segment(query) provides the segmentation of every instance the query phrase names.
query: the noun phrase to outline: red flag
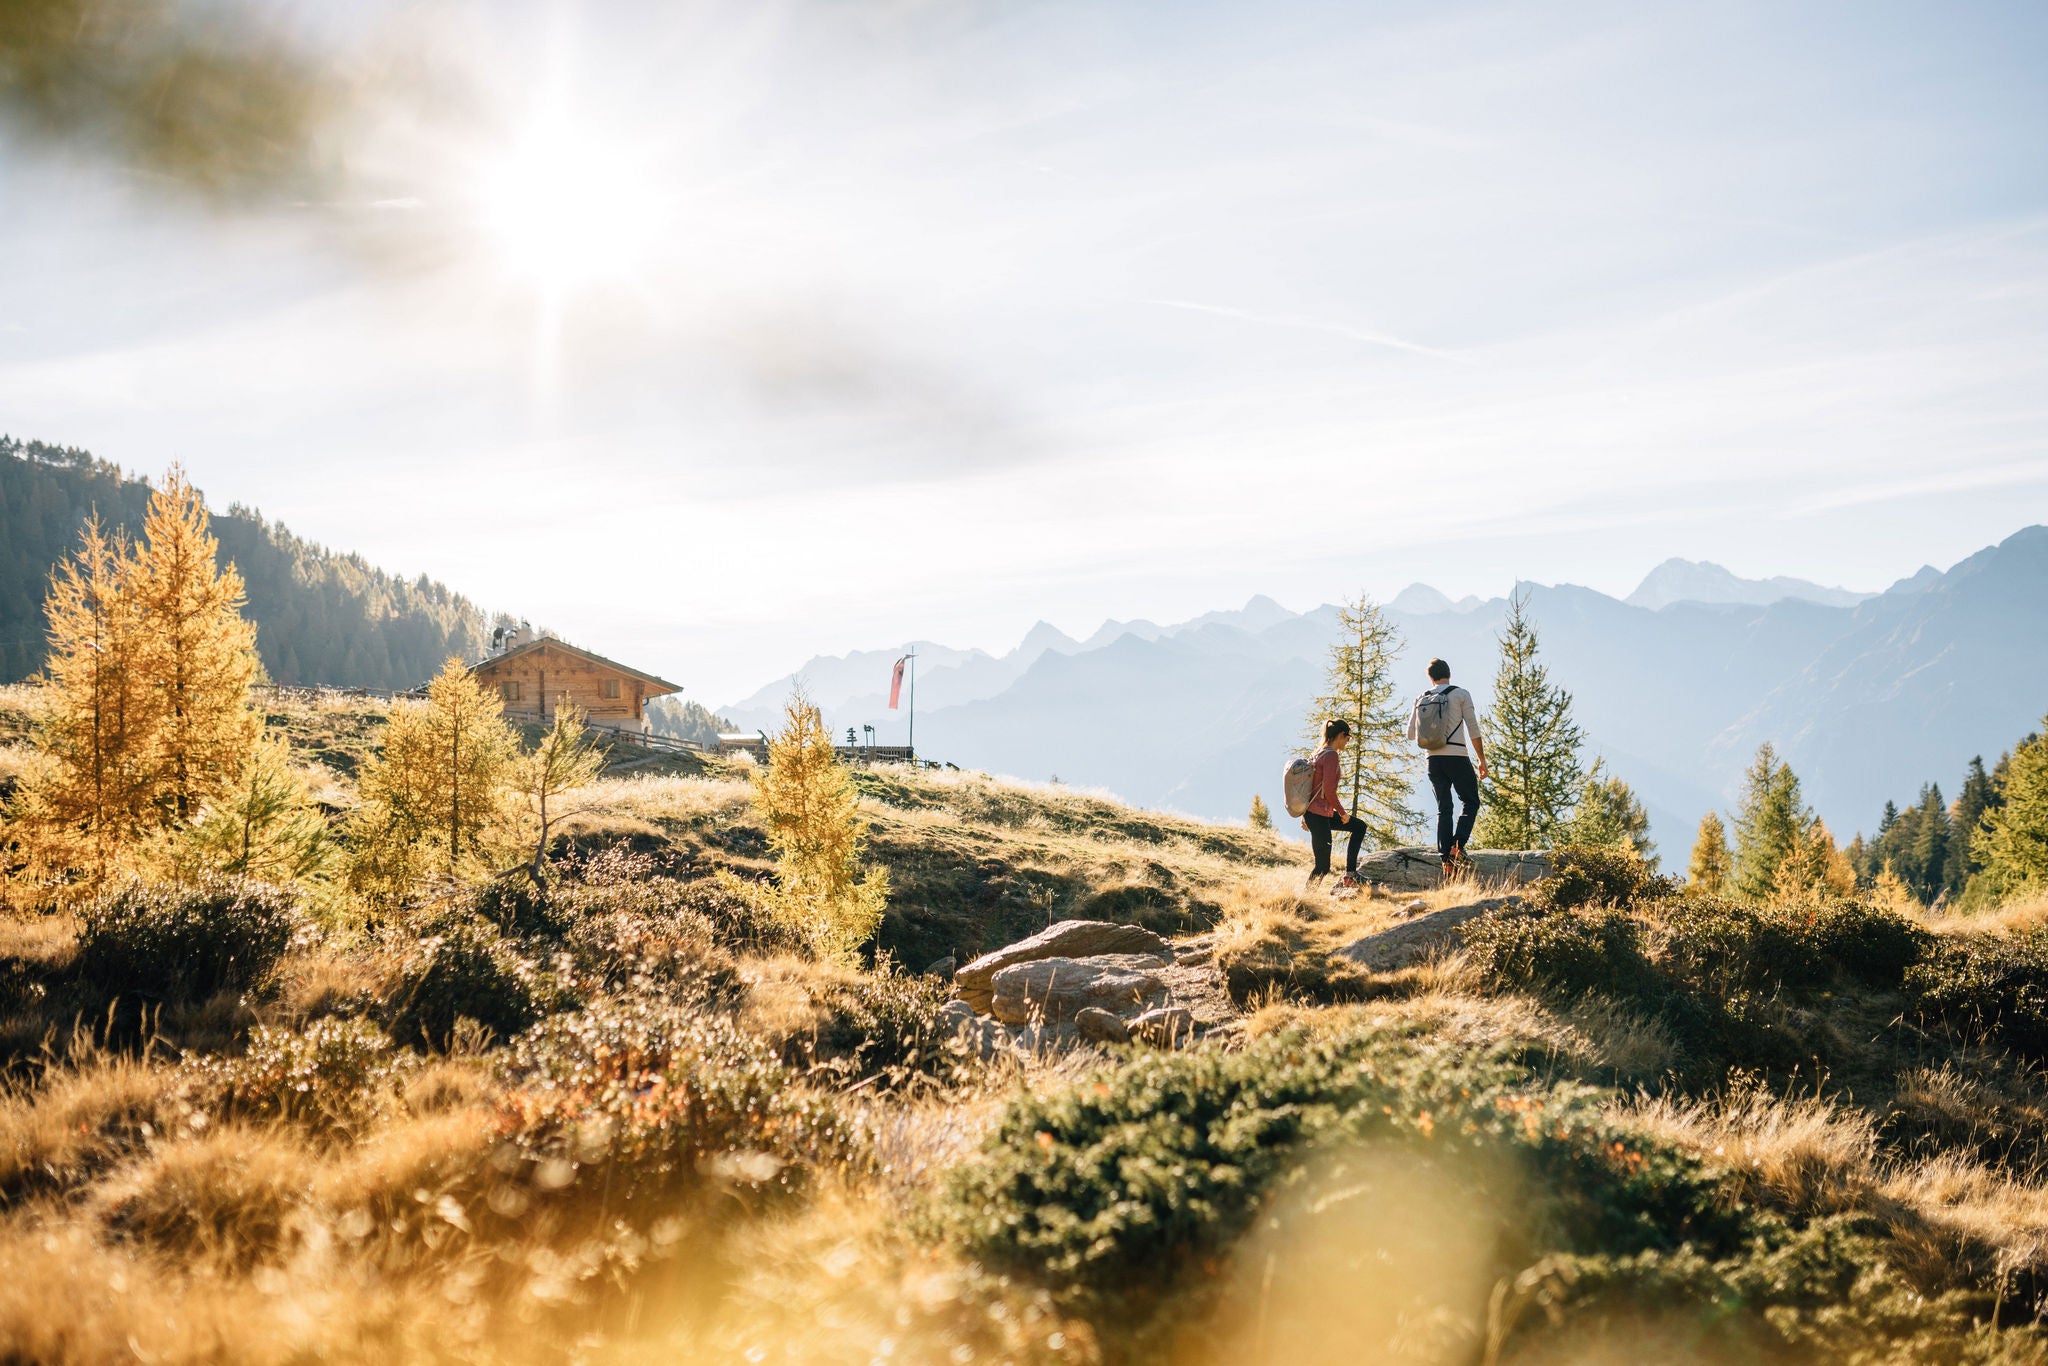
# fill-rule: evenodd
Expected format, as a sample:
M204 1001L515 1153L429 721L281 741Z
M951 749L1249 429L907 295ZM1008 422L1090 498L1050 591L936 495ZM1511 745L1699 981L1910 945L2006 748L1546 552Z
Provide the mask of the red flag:
M900 696L905 673L906 657L895 662L888 705L890 709L898 709Z

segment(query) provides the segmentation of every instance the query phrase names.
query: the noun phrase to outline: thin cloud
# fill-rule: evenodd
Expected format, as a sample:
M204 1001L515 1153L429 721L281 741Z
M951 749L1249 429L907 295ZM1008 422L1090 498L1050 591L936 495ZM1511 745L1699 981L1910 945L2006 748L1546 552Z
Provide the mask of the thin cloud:
M1850 489L1805 500L1786 508L1781 515L1789 518L1909 498L1996 489L2048 485L2048 458L1974 470L1965 470Z
M1271 315L1230 307L1176 299L1153 299L1146 302L1157 306L1210 315L1265 326L1329 334L1356 342L1455 363L1466 363L1467 357L1455 352L1427 346L1387 333L1361 328L1348 324L1292 315Z

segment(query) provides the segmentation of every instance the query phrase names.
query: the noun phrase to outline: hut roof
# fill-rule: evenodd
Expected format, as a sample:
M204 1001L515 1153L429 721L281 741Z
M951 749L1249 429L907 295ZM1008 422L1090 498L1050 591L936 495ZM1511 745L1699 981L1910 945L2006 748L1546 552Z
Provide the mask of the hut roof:
M555 638L543 637L479 661L469 667L472 673L492 665L516 659L529 653L551 647L638 680L648 685L648 697L683 691L682 686Z

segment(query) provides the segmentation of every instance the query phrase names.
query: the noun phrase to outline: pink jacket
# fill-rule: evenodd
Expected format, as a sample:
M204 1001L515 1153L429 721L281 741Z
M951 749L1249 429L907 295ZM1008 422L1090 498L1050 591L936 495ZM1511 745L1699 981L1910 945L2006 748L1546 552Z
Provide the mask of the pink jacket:
M1314 773L1308 808L1309 813L1326 817L1334 817L1342 807L1339 797L1342 779L1341 757L1335 749L1326 747L1317 754L1314 763Z

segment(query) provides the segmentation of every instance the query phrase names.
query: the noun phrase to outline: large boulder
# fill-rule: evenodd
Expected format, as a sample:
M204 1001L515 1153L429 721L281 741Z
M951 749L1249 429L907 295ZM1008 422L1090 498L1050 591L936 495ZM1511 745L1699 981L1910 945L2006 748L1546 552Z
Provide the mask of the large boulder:
M990 1012L996 975L1005 969L1026 962L1056 958L1076 959L1115 954L1141 954L1172 960L1173 951L1160 936L1139 926L1092 920L1069 919L1057 922L1043 931L982 956L959 968L954 976L955 991L979 1013Z
M1122 1016L1165 1001L1167 985L1150 969L1165 968L1167 960L1158 956L1137 954L1070 958L1060 957L1036 959L1003 968L994 975L989 1013L1006 1024L1022 1024L1036 1019L1056 1023L1074 1019L1085 1008L1096 1007Z
M1462 941L1467 924L1490 911L1520 903L1518 896L1485 899L1423 915L1399 925L1363 937L1336 951L1338 955L1372 971L1386 972L1408 967L1457 946Z
M1409 847L1362 855L1357 872L1359 879L1386 888L1404 891L1432 890L1443 884L1442 860L1433 848ZM1549 875L1551 862L1546 851L1510 851L1474 850L1468 852L1469 875L1482 885L1516 887L1526 885Z

